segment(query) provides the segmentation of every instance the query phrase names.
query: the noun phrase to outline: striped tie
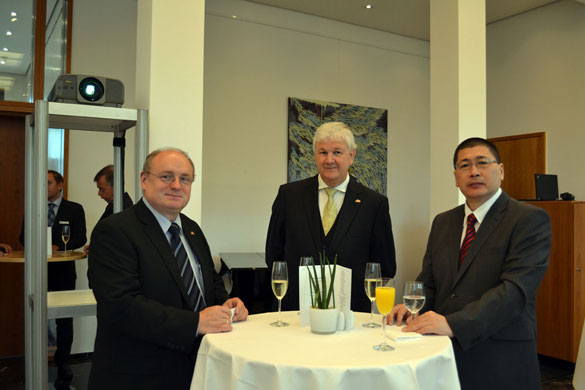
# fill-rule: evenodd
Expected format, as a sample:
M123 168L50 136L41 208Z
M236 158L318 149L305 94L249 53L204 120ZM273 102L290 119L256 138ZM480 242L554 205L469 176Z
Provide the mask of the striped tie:
M52 202L48 204L48 227L52 227L54 223L56 216L54 210L54 209L56 206L56 204L52 203Z
M172 223L169 229L171 236L171 248L176 259L179 270L191 304L193 305L195 311L199 311L203 309L202 298L192 267L190 263L185 249L180 238L180 228L176 223Z
M458 266L460 268L462 264L476 233L475 228L475 224L477 220L473 213L468 216L467 221L467 226L466 230L465 237L461 246L460 250Z

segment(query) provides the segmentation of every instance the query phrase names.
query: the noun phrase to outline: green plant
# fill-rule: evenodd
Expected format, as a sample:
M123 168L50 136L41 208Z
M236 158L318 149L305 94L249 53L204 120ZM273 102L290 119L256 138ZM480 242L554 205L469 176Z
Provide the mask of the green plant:
M333 309L335 306L334 282L336 271L337 256L336 254L332 265L327 256L324 249L323 252L319 254L319 265L312 264L312 273L310 266L308 271L310 284L312 291L311 298L312 308L328 309L331 301ZM326 277L327 273L330 277L328 283Z

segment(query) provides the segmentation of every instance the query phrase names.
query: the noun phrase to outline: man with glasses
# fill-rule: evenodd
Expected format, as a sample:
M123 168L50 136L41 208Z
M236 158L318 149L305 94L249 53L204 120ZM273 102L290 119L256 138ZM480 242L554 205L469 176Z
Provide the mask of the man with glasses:
M97 314L98 326L88 389L187 389L190 385L199 344L203 334L232 331L231 322L246 320L247 309L239 298L229 298L222 281L215 271L209 247L199 225L181 213L190 198L191 186L194 179L194 166L187 154L179 149L167 148L154 151L146 158L141 175L143 198L137 204L98 223L92 234L88 274L97 302Z
M422 315L413 320L403 304L397 305L389 317L390 324L396 319L398 326L407 318L407 325L403 330L427 334L438 334L451 336L462 389L540 389L540 379L536 343L536 331L535 302L537 290L548 267L551 239L550 217L544 210L512 199L499 188L505 173L496 146L483 138L471 138L462 142L456 149L453 160L456 185L466 198L465 204L437 215L433 222L423 263L423 268L417 279L425 284L426 301Z

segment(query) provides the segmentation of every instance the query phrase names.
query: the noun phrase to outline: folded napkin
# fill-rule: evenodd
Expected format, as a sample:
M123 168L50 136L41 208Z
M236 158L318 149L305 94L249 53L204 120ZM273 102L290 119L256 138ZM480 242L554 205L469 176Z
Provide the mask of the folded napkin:
M407 341L421 339L422 335L418 333L414 332L403 332L402 330L404 326L391 325L393 326L386 326L386 336L390 338L396 342Z

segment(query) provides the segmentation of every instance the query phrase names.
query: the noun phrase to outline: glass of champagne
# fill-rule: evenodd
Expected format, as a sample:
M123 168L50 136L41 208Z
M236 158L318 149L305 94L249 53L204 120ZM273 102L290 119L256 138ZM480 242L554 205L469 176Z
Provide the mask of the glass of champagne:
M364 283L366 294L371 302L371 312L370 321L361 325L369 328L377 328L382 326L373 320L374 308L376 297L376 288L381 282L381 269L379 263L367 262L365 270L365 278Z
M382 343L374 346L373 349L380 351L391 351L395 348L386 343L386 318L394 306L395 294L394 279L390 278L382 278L380 285L376 287L376 304L379 311L382 315L383 331L383 338Z
M425 299L424 284L418 281L407 281L404 286L403 299L405 306L411 314L413 320L419 311L421 310L425 303Z
M67 244L70 239L70 226L67 224L65 224L61 226L61 236L62 240L64 243L64 255L67 255Z
M284 327L290 325L287 323L282 321L281 316L281 300L285 295L287 291L288 285L288 274L287 263L283 261L274 261L272 268L272 274L271 279L272 289L274 294L278 300L278 320L270 324L271 326L280 327Z

